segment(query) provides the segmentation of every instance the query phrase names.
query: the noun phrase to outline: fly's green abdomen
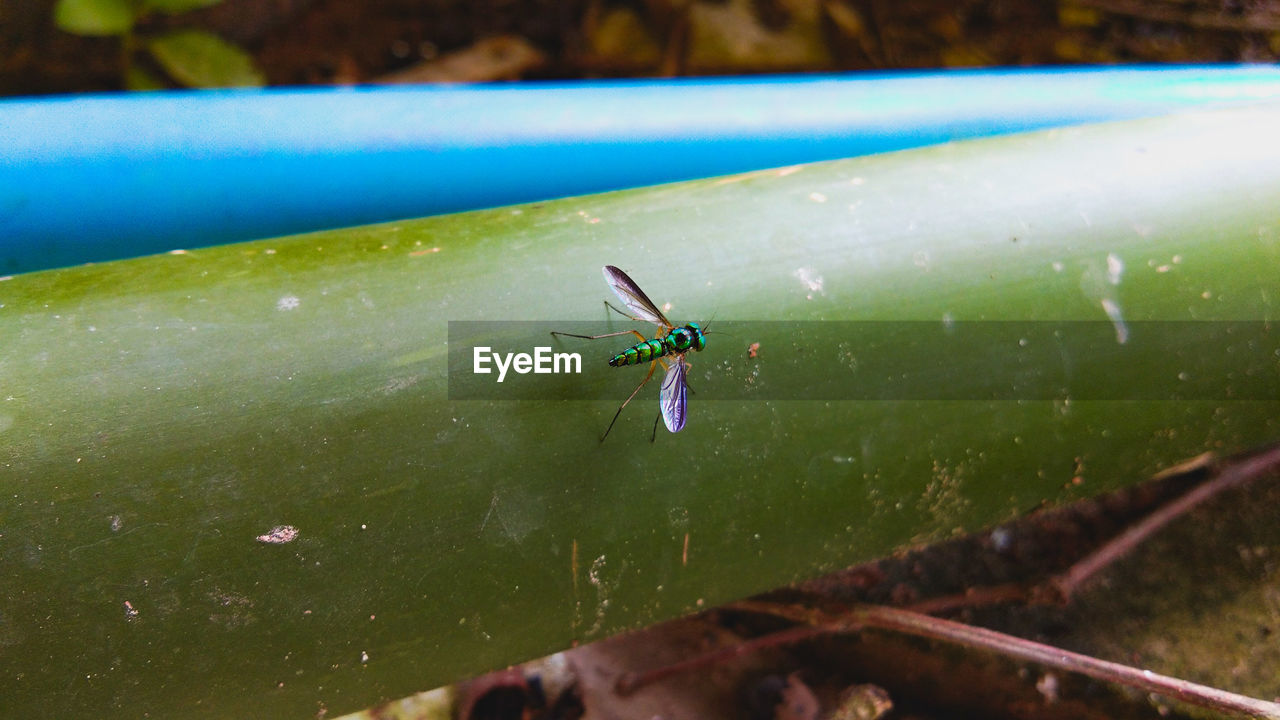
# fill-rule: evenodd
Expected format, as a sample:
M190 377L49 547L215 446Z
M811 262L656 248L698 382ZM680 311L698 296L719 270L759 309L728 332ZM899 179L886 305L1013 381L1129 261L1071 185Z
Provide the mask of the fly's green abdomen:
M609 365L616 367L646 363L669 353L671 349L660 339L652 339L637 344L617 354L609 361Z

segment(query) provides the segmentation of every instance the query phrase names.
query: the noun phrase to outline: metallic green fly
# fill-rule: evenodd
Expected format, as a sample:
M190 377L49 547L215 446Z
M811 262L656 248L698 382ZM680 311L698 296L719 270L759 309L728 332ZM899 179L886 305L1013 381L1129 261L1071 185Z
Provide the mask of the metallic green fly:
M688 367L685 357L689 351L702 351L706 343L704 332L697 323L691 322L679 327L673 325L635 282L621 270L613 266L604 266L603 271L606 281L632 315L604 302L610 309L634 321L655 323L658 327L658 332L654 339L649 339L635 329L592 336L553 331L552 334L585 339L597 339L632 334L641 341L615 355L609 361L610 366L619 367L650 362L648 373L627 399L621 405L600 440L604 441L623 410L652 377L657 366L661 364L666 372L660 393L660 416L671 433L679 432L685 426L687 415L687 398L688 388L686 378ZM655 420L652 440L656 438L657 418Z

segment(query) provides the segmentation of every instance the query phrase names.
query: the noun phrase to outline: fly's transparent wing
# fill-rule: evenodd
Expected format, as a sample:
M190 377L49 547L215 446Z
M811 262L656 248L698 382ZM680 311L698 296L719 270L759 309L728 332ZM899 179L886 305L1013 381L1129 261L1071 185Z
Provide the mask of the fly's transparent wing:
M667 371L662 384L660 399L661 414L668 430L673 433L678 432L685 426L687 415L687 389L686 378L687 366L682 355L677 355L674 363Z
M638 285L620 269L611 265L603 267L603 273L607 282L626 307L640 318L668 328L674 327Z

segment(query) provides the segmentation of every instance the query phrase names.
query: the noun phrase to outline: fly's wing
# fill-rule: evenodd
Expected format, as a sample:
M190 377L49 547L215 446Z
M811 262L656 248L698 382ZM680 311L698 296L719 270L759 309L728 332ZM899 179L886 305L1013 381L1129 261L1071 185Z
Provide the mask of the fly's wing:
M664 378L661 390L660 403L661 414L668 430L673 433L678 432L685 426L687 414L687 390L686 377L687 367L683 355L679 355L672 366L668 369Z
M605 279L623 304L640 318L668 328L673 327L669 321L637 284L621 270L611 265L603 268Z

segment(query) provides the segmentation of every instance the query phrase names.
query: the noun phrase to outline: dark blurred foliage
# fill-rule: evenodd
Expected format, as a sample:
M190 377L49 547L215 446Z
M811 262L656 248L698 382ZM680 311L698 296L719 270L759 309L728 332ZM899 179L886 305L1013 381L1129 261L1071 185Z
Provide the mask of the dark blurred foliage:
M185 26L211 31L249 51L272 85L733 74L970 66L1217 62L1274 62L1280 55L1280 2L1237 0L1062 0L1056 4L1023 0L443 0L225 0L220 5L175 16L151 15L137 29L142 35ZM119 38L80 38L57 29L52 22L54 0L0 0L0 93L11 95L120 89L122 53Z

